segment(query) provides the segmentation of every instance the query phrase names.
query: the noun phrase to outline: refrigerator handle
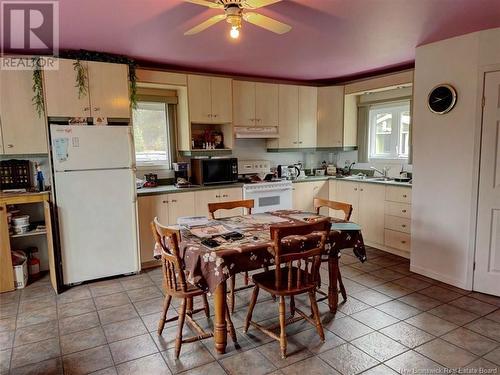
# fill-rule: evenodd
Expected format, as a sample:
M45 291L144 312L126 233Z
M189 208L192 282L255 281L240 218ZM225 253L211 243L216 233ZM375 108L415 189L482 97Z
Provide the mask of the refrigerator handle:
M131 168L134 172L135 174L136 168L135 150L134 141L132 125L128 127L128 132L129 142L130 152Z

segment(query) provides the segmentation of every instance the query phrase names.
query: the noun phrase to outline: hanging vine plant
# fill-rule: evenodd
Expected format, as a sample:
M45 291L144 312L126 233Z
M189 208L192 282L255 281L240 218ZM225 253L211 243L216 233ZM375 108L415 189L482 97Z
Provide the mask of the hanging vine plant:
M32 98L33 105L34 105L36 110L39 117L41 117L44 112L44 104L43 85L43 81L42 74L40 57L36 57L32 59L34 68L33 73L32 80L33 78L33 84L32 89L34 94Z
M80 99L88 94L88 81L87 72L84 66L81 61L82 60L76 60L73 64L74 69L76 73L76 83L75 87L78 88L78 98Z

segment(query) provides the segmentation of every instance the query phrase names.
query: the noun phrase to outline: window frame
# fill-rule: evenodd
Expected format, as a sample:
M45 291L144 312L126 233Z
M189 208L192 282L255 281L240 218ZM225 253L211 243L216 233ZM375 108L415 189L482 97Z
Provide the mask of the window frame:
M368 160L378 160L391 161L389 160L401 161L405 161L409 160L410 151L411 115L411 100L406 100L394 102L394 101L382 103L370 106L368 113L368 125L369 129L368 138ZM376 138L375 134L376 130L376 125L375 118L378 113L386 113L391 112L393 120L396 119L396 123L394 120L392 126L397 128L391 130L391 152L387 154L378 154L375 152L376 144ZM399 142L401 138L402 120L401 113L408 112L410 117L408 141L408 155L406 156L400 154L401 146Z
M137 102L150 102L163 103L165 106L167 134L167 161L151 161L153 162L136 161L136 166L137 170L173 170L172 163L176 161L177 150L176 149L176 140L175 113L176 113L175 104L177 104L177 100L169 96L155 95L137 95ZM136 159L136 151L134 148L134 156ZM134 127L133 121L132 122L132 127ZM131 118L133 119L133 113Z

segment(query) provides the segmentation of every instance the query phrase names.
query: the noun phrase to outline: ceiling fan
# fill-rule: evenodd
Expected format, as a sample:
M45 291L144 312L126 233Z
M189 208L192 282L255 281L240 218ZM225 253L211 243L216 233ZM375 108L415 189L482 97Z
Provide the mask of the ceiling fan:
M216 0L212 1L206 0L185 0L183 1L215 9L224 9L224 14L214 16L185 32L184 35L194 35L214 25L225 19L231 26L230 35L233 39L237 39L239 36L243 20L277 34L283 34L291 30L291 26L261 14L253 12L248 12L245 10L253 10L267 6L282 1L280 0Z

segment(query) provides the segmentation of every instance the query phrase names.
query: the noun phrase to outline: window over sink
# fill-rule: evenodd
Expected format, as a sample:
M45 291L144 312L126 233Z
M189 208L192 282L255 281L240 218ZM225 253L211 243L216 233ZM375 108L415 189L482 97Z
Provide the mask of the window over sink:
M410 136L410 128L411 124L410 117L410 102L408 101L388 103L370 106L369 115L369 159L408 159L409 154Z
M173 117L168 103L164 101L151 100L150 98L141 100L140 97L135 108L132 112L136 161L138 167L147 169L152 167L156 168L171 169L173 150L172 142L173 134Z

